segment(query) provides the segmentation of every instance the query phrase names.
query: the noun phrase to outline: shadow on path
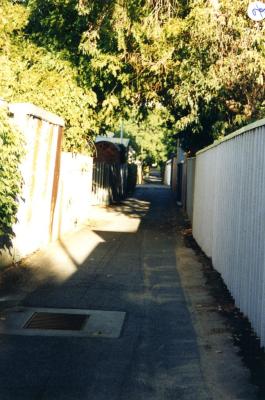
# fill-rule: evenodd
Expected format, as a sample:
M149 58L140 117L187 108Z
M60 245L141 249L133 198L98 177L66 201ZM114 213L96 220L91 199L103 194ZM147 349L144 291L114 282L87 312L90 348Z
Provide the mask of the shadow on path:
M113 208L116 220L115 230L111 230L111 222L107 230L101 227L92 231L98 241L96 247L91 249L85 260L81 261L64 241L59 242L65 257L65 264L70 263L72 270L58 279L57 275L51 275L23 299L22 305L27 306L94 309L126 311L127 315L120 339L53 337L0 336L0 400L61 400L79 400L83 399L98 400L174 400L205 400L210 399L206 389L200 367L200 360L195 334L180 282L176 267L177 262L175 252L178 241L178 233L175 224L175 210L170 190L162 186L152 187L145 186L137 188L134 197ZM139 228L134 231L130 228L128 220L140 220ZM49 269L49 260L42 257L39 261L43 268ZM64 269L62 258L60 258L58 268ZM88 248L92 244L87 242Z

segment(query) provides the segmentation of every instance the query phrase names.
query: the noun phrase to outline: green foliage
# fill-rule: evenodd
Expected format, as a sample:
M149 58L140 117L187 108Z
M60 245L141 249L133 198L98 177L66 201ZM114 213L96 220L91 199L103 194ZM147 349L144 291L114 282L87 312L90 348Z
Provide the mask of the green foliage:
M8 249L11 245L12 236L14 236L13 227L14 223L17 221L16 216L19 196L21 192L22 180L19 167L23 154L23 143L21 135L15 128L11 126L8 117L7 110L0 106L0 248L7 247Z
M264 25L254 23L248 17L246 13L248 2L239 0L231 2L224 0L215 2L193 1L190 14L183 22L182 44L182 59L178 74L179 85L175 90L175 98L185 112L183 117L178 120L176 127L184 141L187 149L193 152L205 145L210 143L217 137L224 135L249 122L264 116L264 102L265 88L263 82L265 73L264 42ZM186 35L189 40L183 40Z
M97 103L97 97L94 91L87 87L78 85L78 71L69 60L65 60L59 53L55 54L33 43L23 32L28 20L28 11L24 6L11 3L5 0L0 7L0 13L5 16L2 20L3 26L0 27L0 77L0 96L10 102L31 102L61 116L65 119L66 126L63 146L65 150L86 153L91 153L93 146L93 138L99 130L98 122L95 111Z
M134 137L142 157L163 159L165 140L168 154L173 150L176 135L181 138L184 148L193 153L214 140L251 121L264 116L265 72L264 24L251 22L246 13L248 0L189 0L47 0L27 0L27 7L4 0L1 12L4 16L4 27L0 27L0 46L2 50L0 73L5 77L0 84L0 94L14 101L31 101L63 116L67 122L65 149L86 152L88 144L98 132L103 133L118 126L121 116L131 126L129 135ZM161 123L157 106L167 110ZM163 147L154 149L153 143L162 143ZM154 120L158 125L154 130Z
M31 39L51 50L67 50L74 57L80 43L82 33L86 27L86 20L83 16L79 14L76 4L76 0L48 0L44 1L28 0L28 8L30 11L30 19L25 31L30 35Z
M161 105L158 106L153 110L142 120L137 119L137 112L132 113L130 117L124 124L125 136L131 139L130 141L137 153L138 159L142 161L144 165L150 165L156 162L161 163L167 160L167 149L166 138L168 133L169 133L165 123L168 117L167 112Z

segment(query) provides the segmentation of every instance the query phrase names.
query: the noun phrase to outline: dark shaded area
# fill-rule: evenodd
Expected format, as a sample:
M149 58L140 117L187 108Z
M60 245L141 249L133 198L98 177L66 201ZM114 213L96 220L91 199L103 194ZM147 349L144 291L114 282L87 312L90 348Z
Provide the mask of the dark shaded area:
M8 250L10 251L12 248L12 238L16 237L15 236L14 230L10 228L8 229L6 228L4 233L0 235L0 255L3 251Z
M137 232L93 231L103 240L81 265L69 255L76 265L76 271L63 282L50 278L26 296L21 304L25 306L91 309L121 311L125 311L127 315L122 334L119 339L87 338L31 337L0 335L0 400L56 400L80 400L84 399L99 400L176 400L210 400L202 375L196 336L176 267L175 242L175 226L174 222L175 206L170 190L157 185L153 188L138 188L134 197L114 209L132 217L142 217L142 222Z
M100 162L94 161L93 165L92 186L92 192L96 200L95 204L109 204L118 203L125 199L127 196L133 192L136 186L137 176L137 166L133 164L122 164L118 163L108 164L104 162ZM102 198L102 191L106 192Z
M224 318L231 329L234 343L238 348L238 352L245 364L249 369L251 373L251 382L259 387L258 394L258 399L265 399L265 354L264 349L260 347L260 340L254 332L248 319L236 306L234 300L222 278L221 274L216 271L213 266L210 258L207 257L195 241L192 235L192 231L188 223L184 232L185 244L193 249L199 257L204 275L206 279L207 287L211 295L215 299L216 305L216 309Z
M96 142L95 145L96 150L94 156L96 162L104 162L108 164L119 163L125 163L127 160L127 150L124 145L120 144L113 143L106 140L107 141L101 140L103 141Z
M77 330L77 331L81 330L89 316L82 314L72 314L56 313L40 312L36 312L25 325L23 329L35 329L58 330Z
M38 44L46 47L50 50L67 50L74 55L78 50L83 32L87 29L88 25L87 17L79 14L76 6L77 4L76 0L64 1L60 1L48 0L44 2L40 0L34 0L29 2L30 12L29 21L26 29L26 33L31 35L31 38Z
M200 121L191 123L188 127L178 134L175 135L175 137L180 139L181 146L185 151L189 152L190 156L194 156L196 152L212 144L220 132L214 133L213 128L217 122L225 118L222 111L220 109L220 105L217 101L213 101L209 104L204 104L202 99L199 104L200 108Z
M128 164L128 168L127 185L127 194L132 194L134 191L136 186L137 180L137 165L135 164Z

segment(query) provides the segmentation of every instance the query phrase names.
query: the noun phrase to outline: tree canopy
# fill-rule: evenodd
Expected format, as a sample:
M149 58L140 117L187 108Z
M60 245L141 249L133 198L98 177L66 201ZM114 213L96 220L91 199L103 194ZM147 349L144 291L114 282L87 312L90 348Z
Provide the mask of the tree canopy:
M149 0L34 0L20 1L2 0L1 13L4 17L0 27L1 72L0 96L12 101L31 101L65 117L66 123L65 149L87 152L95 135L110 130L115 131L123 118L126 134L132 137L143 160L162 160L174 150L175 138L179 137L185 150L193 154L201 148L246 123L264 116L264 79L265 67L264 24L254 22L247 17L247 0Z

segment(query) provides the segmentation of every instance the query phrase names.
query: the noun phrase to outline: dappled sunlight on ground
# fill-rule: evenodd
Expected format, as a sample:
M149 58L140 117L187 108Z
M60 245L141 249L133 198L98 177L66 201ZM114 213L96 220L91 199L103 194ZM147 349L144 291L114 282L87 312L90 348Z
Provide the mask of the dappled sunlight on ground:
M63 238L57 241L41 251L37 252L26 259L23 263L24 267L30 268L36 280L40 282L45 281L62 282L71 277L78 269L100 243L105 242L102 238L94 232L86 228L84 228L79 231L72 234L65 235Z
M117 204L107 207L101 207L95 206L91 208L90 218L88 222L88 226L92 229L108 231L119 232L137 232L142 218L149 212L150 206L150 202L145 201L132 198L128 198L121 203Z
M62 238L28 257L20 264L17 267L12 269L12 277L16 276L16 285L23 282L26 275L28 282L32 280L32 286L38 286L47 283L61 284L71 278L86 261L90 259L93 261L93 254L97 247L109 240L108 236L104 235L104 232L115 233L134 233L138 231L142 218L148 213L150 206L150 202L133 198L128 198L123 203L114 205L109 207L91 207L91 216L88 222L82 226L77 231L62 236ZM9 279L8 273L4 278L7 282ZM111 240L113 244L116 240L114 236ZM16 270L14 275L14 269Z

